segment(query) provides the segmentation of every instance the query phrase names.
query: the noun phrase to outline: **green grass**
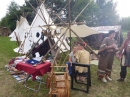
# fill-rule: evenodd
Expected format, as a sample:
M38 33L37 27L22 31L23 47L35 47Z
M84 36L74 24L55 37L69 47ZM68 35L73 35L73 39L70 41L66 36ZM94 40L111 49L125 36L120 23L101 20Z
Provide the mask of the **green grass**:
M128 37L127 36L127 31L122 31L123 37L124 38Z
M48 97L48 93L49 89L44 86L46 85L42 85L40 91L38 92L36 92L26 89L22 83L17 83L16 79L15 79L11 76L9 72L4 69L4 65L8 64L9 60L14 57L18 55L12 51L16 46L17 48L16 42L11 42L8 37L0 37L0 97ZM89 94L79 91L77 91L71 90L71 97L129 97L130 93L129 91L130 87L130 70L128 67L128 73L126 78L124 82L119 82L115 81L119 78L120 68L119 61L115 58L113 66L112 75L112 77L113 81L111 82L106 83L102 83L101 81L97 79L97 66L95 65L91 65L91 73L92 87L91 85ZM29 86L33 87L37 87L37 83L30 80L28 83ZM77 85L77 87L81 88L84 86L80 85Z

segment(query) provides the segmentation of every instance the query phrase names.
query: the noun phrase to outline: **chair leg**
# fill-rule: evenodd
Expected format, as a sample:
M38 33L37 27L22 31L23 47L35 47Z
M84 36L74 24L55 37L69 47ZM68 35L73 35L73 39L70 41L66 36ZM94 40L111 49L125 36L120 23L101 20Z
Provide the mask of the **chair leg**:
M71 89L73 89L73 74L71 77Z
M89 92L90 80L88 76L87 81L87 88L86 86L87 91L85 92L89 93Z
M75 74L75 78L74 76L75 80L76 84L78 82L76 77L77 77Z
M91 86L91 72L89 75L89 86Z

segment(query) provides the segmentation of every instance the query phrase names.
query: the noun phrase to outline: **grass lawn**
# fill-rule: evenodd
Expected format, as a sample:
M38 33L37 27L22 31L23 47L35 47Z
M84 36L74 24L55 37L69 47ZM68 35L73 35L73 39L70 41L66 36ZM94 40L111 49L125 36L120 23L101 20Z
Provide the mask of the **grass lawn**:
M18 83L10 74L9 72L5 70L4 66L7 64L8 64L9 60L14 57L18 55L12 51L16 46L17 48L16 42L13 42L9 41L9 37L0 37L0 97L48 97L48 93L49 89L44 86L46 85L42 85L40 91L36 92L26 89L22 83ZM103 83L99 80L97 78L97 66L95 65L91 65L91 75L92 85L90 88L90 93L88 94L83 92L71 90L71 97L130 97L130 91L129 93L130 85L130 70L128 67L128 73L126 78L124 82L120 82L116 81L119 77L120 69L119 61L115 58L115 60L113 66L112 77L113 81L107 83ZM29 83L32 87L36 87L37 83L33 82L30 79ZM78 86L81 87L83 86Z

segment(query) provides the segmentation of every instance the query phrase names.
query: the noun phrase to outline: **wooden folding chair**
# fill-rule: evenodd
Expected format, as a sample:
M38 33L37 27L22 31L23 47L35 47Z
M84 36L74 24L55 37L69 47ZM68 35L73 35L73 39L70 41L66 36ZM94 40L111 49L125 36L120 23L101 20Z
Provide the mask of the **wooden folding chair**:
M48 83L47 81L47 85L50 89L49 93L49 97L53 97L55 95L57 97L70 97L70 79L68 73L68 69L67 65L65 66L52 66L52 70L50 74L48 74L47 79ZM62 68L66 67L66 72L56 72L55 73L54 68L58 68L56 67L64 67Z

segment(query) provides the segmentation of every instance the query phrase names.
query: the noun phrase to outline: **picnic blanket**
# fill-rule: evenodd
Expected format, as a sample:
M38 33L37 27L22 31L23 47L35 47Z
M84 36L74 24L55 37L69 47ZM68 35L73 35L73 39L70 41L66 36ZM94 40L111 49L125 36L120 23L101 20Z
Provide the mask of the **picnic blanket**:
M25 81L26 77L26 73L25 72L21 72L23 73L15 74L11 75L18 81L18 83ZM5 65L5 69L10 72L10 74L14 73L15 72L7 68L7 65ZM12 66L12 68L13 68L13 67Z

